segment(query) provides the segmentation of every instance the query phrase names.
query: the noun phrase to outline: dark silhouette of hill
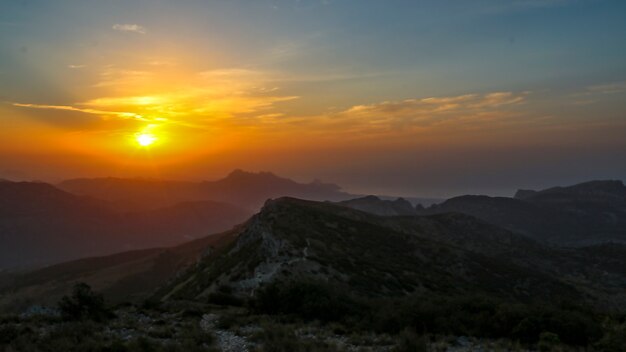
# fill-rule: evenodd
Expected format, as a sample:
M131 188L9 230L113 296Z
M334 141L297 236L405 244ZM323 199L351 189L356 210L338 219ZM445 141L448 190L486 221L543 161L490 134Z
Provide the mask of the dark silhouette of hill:
M228 229L246 219L251 213L229 204L207 201L182 203L165 208L139 212L118 212L113 205L90 197L73 195L48 184L28 182L0 182L0 268L29 267L134 249L173 245Z
M32 304L55 304L61 297L69 292L75 283L84 282L105 295L109 302L140 301L148 297L157 288L175 277L177 273L194 264L205 255L232 242L239 231L236 229L194 240L172 248L155 248L124 252L107 256L82 259L63 263L32 271L19 274L7 274L0 278L0 311L20 311Z
M299 183L289 179L277 176L269 172L252 173L239 170L235 170L226 177L215 181L191 182L137 179L104 178L67 180L60 183L59 188L78 195L86 195L109 201L124 209L137 210L153 209L159 207L167 206L186 201L210 200L230 203L250 210L257 211L267 199L284 196L290 196L315 200L327 200L336 201L354 197L341 191L339 186L315 181L307 184Z
M400 297L410 294L465 295L478 293L518 301L548 300L556 296L611 308L626 298L616 287L626 287L623 268L626 263L623 247L613 253L599 248L574 250L548 247L525 237L462 214L446 214L427 216L382 217L330 203L321 203L288 198L271 201L242 228L236 241L204 258L189 271L161 289L157 295L161 299L190 299L205 300L222 287L229 286L235 294L248 297L271 283L294 280L309 280L329 283L359 295L373 297Z
M456 197L417 212L424 215L457 212L471 215L498 226L526 235L537 240L565 246L582 246L610 242L626 242L626 186L620 181L592 181L568 187L557 187L539 191L521 190L516 193L515 198L479 196L466 196Z
M261 211L246 222L230 231L200 239L171 248L157 248L73 261L30 272L0 277L0 308L20 308L36 303L51 303L69 291L74 283L84 281L103 294L110 302L153 300L197 300L205 302L226 288L236 297L253 299L271 285L293 282L323 282L353 295L375 300L408 297L461 297L473 295L519 303L552 302L556 299L622 312L626 298L626 246L615 244L566 249L549 246L467 215L452 213L423 216L380 216L332 203L281 198L268 201Z

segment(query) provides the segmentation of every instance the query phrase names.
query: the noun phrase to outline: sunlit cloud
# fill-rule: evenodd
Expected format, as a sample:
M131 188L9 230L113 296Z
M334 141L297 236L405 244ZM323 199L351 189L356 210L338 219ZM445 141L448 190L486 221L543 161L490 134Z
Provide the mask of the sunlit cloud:
M511 92L493 92L485 94L468 94L456 96L420 98L353 106L341 112L328 114L319 118L319 124L328 130L338 130L362 133L411 133L417 130L431 130L436 127L473 129L478 125L508 122L515 122L514 119L520 115L511 109L525 102L530 92L515 93Z
M111 28L118 31L127 32L132 32L140 34L146 34L147 30L143 27L139 25L135 24L114 24Z
M508 105L520 104L525 100L527 93L496 92L482 95L476 94L470 94L458 96L446 97L436 97L417 99L410 99L398 101L387 101L375 104L354 106L343 112L339 115L345 116L368 119L376 121L381 119L388 120L393 120L397 119L408 120L416 124L436 122L448 115L466 114L489 110Z
M87 66L83 64L71 64L67 66L68 68L73 69L79 69L84 68Z
M245 126L257 125L270 121L269 117L275 118L280 112L275 111L276 104L296 99L295 95L282 94L277 86L271 82L270 74L264 72L244 69L225 69L195 72L166 72L158 68L151 70L129 70L106 66L100 74L101 81L94 85L94 88L108 90L107 94L69 105L14 103L14 106L26 108L74 111L101 116L104 120L132 118L150 123L180 126L197 129L208 129L225 128L230 125Z
M87 108L78 108L73 106L61 105L30 104L26 103L12 103L12 105L17 107L39 109L57 110L61 110L79 112L98 115L104 119L113 118L130 119L145 120L142 116L134 113L128 112L111 111L91 109Z

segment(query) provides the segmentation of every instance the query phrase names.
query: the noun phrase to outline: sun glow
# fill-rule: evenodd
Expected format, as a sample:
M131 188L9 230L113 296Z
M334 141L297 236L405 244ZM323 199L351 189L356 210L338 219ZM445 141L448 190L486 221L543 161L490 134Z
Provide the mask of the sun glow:
M140 146L145 147L152 145L157 139L154 135L147 133L141 133L136 136L136 141Z

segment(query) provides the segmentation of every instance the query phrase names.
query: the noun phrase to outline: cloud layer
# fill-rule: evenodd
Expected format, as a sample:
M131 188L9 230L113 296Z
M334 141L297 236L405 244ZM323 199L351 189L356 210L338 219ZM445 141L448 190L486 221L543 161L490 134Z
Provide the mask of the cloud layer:
M140 34L146 34L147 32L146 28L142 26L135 24L114 24L111 28L118 31L127 32L132 32Z

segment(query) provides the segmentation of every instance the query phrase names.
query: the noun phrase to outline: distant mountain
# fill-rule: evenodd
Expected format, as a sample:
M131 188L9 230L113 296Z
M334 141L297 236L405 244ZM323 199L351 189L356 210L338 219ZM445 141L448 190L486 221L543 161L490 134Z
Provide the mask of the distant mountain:
M78 282L84 282L105 295L108 302L114 303L126 301L140 301L149 297L154 290L171 280L180 272L196 263L203 257L235 240L239 230L235 229L226 232L209 236L170 248L156 248L125 252L113 255L76 260L20 274L0 276L0 311L21 311L32 304L54 305L63 295L68 294L74 284Z
M615 248L613 252L603 249L562 250L544 246L527 238L461 214L447 214L432 216L381 217L335 204L283 198L271 201L241 229L236 241L204 258L177 279L161 288L156 295L161 299L204 299L226 285L236 294L248 297L269 283L293 280L317 280L344 287L355 294L372 297L387 297L434 293L446 295L483 294L521 301L561 298L588 302L609 308L625 302L626 247Z
M353 196L340 190L340 186L315 181L307 184L299 183L289 179L277 176L269 172L252 173L240 170L235 170L226 177L216 181L189 182L137 179L104 178L67 180L60 183L59 188L71 193L79 195L86 195L111 202L117 206L129 210L142 210L168 206L185 201L192 201L209 200L230 203L249 210L257 211L267 199L285 196L290 196L315 200L329 200L334 201L352 198Z
M0 268L30 267L64 261L77 258L108 254L127 250L178 244L216 232L226 230L248 218L250 213L232 205L208 201L176 204L170 207L141 212L118 212L112 204L89 197L73 195L48 184L27 182L0 182Z
M541 191L519 190L513 198L478 196L466 196L456 197L418 212L424 215L457 212L471 215L498 226L523 234L540 241L544 241L559 245L574 246L582 246L610 242L626 242L626 186L620 181L593 181L567 187L556 187Z
M607 181L591 181L567 187L555 187L540 191L528 190L518 190L515 195L516 199L528 200L544 202L557 202L561 201L570 202L573 200L579 201L596 202L622 202L626 201L626 187L621 180L609 180Z
M395 200L383 200L376 196L371 195L363 197L339 202L338 204L346 206L355 209L378 215L385 216L416 215L417 211L410 202L402 198L398 198Z

